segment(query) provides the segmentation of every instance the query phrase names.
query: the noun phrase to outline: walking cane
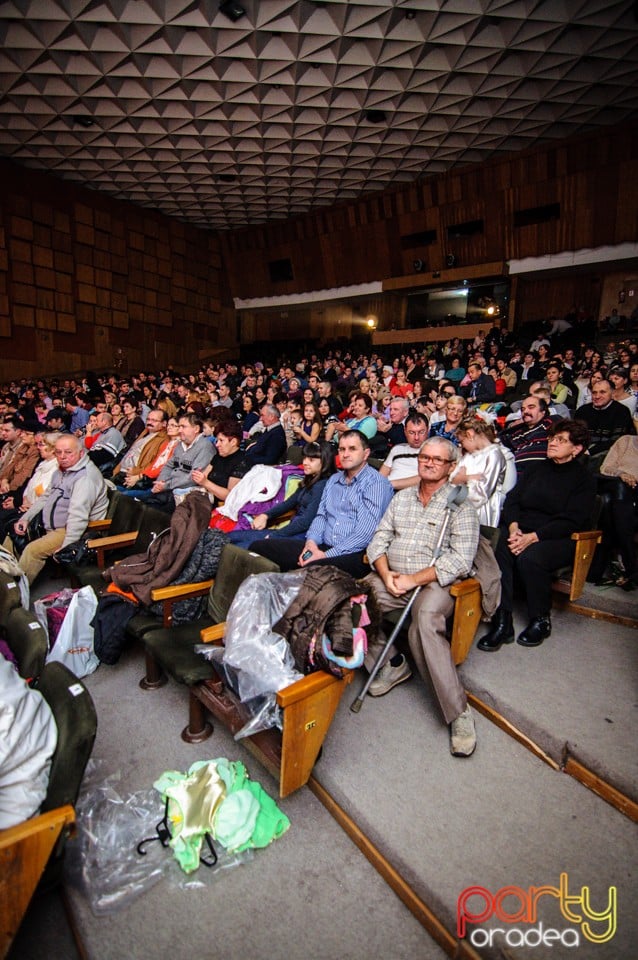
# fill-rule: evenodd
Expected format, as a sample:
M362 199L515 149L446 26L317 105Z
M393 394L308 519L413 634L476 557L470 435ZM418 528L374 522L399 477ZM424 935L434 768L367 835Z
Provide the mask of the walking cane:
M358 696L353 702L350 707L351 712L359 713L369 689L381 667L386 655L402 628L421 589L421 586L416 586L413 591L407 603L404 608L398 621L375 663L363 688ZM434 550L430 566L437 560L442 551L444 538L452 515L465 500L468 493L467 486L459 485L452 488L448 495L445 515Z

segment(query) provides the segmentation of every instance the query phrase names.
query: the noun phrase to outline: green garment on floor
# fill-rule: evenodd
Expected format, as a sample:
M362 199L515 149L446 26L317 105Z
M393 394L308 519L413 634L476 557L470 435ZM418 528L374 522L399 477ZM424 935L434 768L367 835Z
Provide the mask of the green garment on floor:
M187 873L191 873L198 868L203 836L208 832L212 833L212 827L215 811L222 801L226 793L226 789L214 763L195 764L186 775L176 771L166 771L153 786L162 794L163 799L168 799L168 815L169 829L171 836L170 845L180 866Z
M227 849L240 852L251 848L264 847L282 835L290 827L290 822L259 784L249 779L246 769L241 762L220 758L210 761L198 761L191 766L187 774L168 770L153 784L164 799L168 798L168 817L171 836L170 844L181 867L187 874L197 869L203 837L206 833Z

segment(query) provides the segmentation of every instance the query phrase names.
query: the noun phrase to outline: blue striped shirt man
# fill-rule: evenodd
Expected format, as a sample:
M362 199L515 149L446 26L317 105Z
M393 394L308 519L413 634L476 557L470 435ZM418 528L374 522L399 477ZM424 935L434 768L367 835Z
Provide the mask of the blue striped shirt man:
M340 471L329 479L323 494L318 512L307 533L307 540L325 548L326 557L334 557L365 550L393 496L393 489L388 480L372 467L366 464L354 477L350 478Z

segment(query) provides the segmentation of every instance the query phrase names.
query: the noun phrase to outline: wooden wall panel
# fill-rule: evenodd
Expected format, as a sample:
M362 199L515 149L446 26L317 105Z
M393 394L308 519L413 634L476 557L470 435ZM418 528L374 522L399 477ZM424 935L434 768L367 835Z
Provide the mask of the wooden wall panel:
M587 316L596 316L601 294L601 280L599 276L592 277L589 273L559 277L530 278L521 275L518 279L516 296L517 300L517 319L519 324L538 322L540 327L541 321L551 316L563 317L571 311L574 306L583 308Z
M638 235L638 132L627 125L557 144L552 144L387 191L382 195L370 195L332 209L317 211L287 222L235 231L221 236L232 296L256 297L316 290L347 283L359 283L411 274L414 258L424 259L426 272L443 269L447 253L456 254L459 264L470 268L483 262L533 256L635 240ZM561 218L518 228L513 223L514 212L559 202ZM399 250L402 235L436 228L437 241L417 253ZM267 267L268 260L290 258L295 267L293 280L284 285L270 283ZM449 225L483 218L485 227L483 235L449 240L445 231ZM312 257L305 253L312 246Z
M0 160L0 377L111 367L116 358L136 369L170 362L178 366L196 364L201 353L236 346L232 324L224 325L225 344L220 344L221 282L221 250L218 236L27 170Z

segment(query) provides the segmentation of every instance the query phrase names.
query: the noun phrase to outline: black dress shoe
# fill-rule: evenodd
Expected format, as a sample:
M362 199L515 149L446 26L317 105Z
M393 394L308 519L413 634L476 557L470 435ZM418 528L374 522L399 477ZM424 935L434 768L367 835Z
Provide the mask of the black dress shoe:
M486 634L480 639L477 645L478 649L485 652L497 652L504 643L512 643L515 639L512 616L512 612L499 608L495 615L490 628Z
M539 646L547 638L551 635L551 621L549 617L537 617L532 620L521 634L517 637L517 642L524 647L532 647Z

